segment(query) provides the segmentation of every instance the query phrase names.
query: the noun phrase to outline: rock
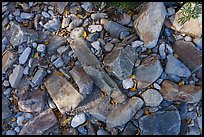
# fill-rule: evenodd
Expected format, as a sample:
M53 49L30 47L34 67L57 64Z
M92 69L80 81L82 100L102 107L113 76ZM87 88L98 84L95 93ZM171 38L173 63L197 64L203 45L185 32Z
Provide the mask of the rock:
M124 130L122 131L121 135L136 135L137 131L135 126L132 122L128 122L127 125L126 125Z
M92 11L94 7L92 3L90 2L84 2L81 6L85 11L90 12Z
M191 74L190 69L189 71L189 67L188 69L182 62L177 59L171 54L170 53L167 57L167 62L165 68L165 72L168 74L172 74L182 77L189 77Z
M23 52L19 58L19 63L21 64L25 64L25 63L28 59L29 56L31 52L31 48L29 47L27 47Z
M82 12L82 10L81 6L77 5L78 6L74 5L72 6L71 6L69 10L70 12L71 13L77 15L77 14Z
M153 85L155 89L156 89L160 90L161 88L159 84L155 83Z
M79 133L79 135L87 135L88 132L86 128L82 126L79 126L77 129Z
M62 46L57 49L57 53L60 55L65 54L68 52L69 48L68 46Z
M181 121L178 110L173 109L175 110L159 111L157 112L152 115L146 115L140 118L139 121L139 126L141 131L141 135L178 135L180 131Z
M81 26L83 22L82 19L76 19L74 20L70 23L68 28L66 29L69 31L70 31L77 27Z
M67 6L68 2L56 2L56 7L57 11L61 14L64 12L64 8ZM48 2L53 6L54 6L54 2Z
M58 31L61 25L61 21L57 18L56 17L54 18L53 19L48 21L48 22L43 25L45 29L49 30L53 32L57 31L57 29Z
M2 71L6 71L12 64L14 60L14 54L8 50L4 53L2 60Z
M107 19L101 19L100 23L103 25L105 30L109 32L112 36L118 38L123 39L129 35L130 35L129 29L117 23L112 21L108 21Z
M89 34L86 38L86 40L91 41L89 42L93 42L96 41L99 35L98 33L93 33Z
M18 106L20 111L27 112L40 112L44 109L45 101L44 96L45 98L45 92L40 90L36 90L38 91L28 91L20 97L20 98L18 102Z
M165 79L169 79L170 81L179 82L181 81L181 78L178 76L173 74L169 74L168 77L169 78L163 78Z
M42 13L41 13L43 17L48 18L50 18L50 14L46 13L48 12L42 11Z
M76 108L83 99L83 96L80 94L78 92L64 77L58 75L56 71L54 71L48 78L44 83L49 94L56 105L60 111L61 113L65 113L66 111L70 111L72 109ZM56 84L53 84L54 83Z
M26 123L23 127L19 134L20 135L45 135L47 134L55 128L58 127L58 121L55 115L52 110L53 109L48 109L44 111L38 115L38 116L31 120Z
M180 12L183 7L187 5L186 4L189 4L187 3L185 4L183 6L178 12L177 10L177 14L176 12L174 19L171 22L173 26L172 29L173 29L182 33L184 33L190 35L194 37L201 37L202 33L202 14L203 13L199 14L199 17L195 19L191 18L190 19L190 20L186 22L182 25L181 26L178 22L180 17L181 19L182 15Z
M9 19L8 18L4 18L2 22L2 26L5 27L8 25L9 21Z
M131 43L131 45L132 47L136 49L136 48L144 45L144 42L137 40Z
M104 47L104 49L108 52L109 52L114 48L114 44L110 43L112 42L107 42Z
M49 55L51 55L55 54L58 48L63 45L66 44L67 40L66 42L66 38L57 36L58 35L53 35L55 36L51 37L51 41L50 39L48 46L47 44L47 51Z
M91 19L96 20L107 18L108 18L107 14L105 13L95 13L91 14Z
M33 78L32 79L32 83L36 86L42 85L41 84L44 78L47 74L47 72L45 70L41 69L39 69L35 74Z
M11 41L11 43L14 47L21 44L25 42L30 43L31 43L38 40L38 34L35 30L29 29L15 22L10 22L11 26L10 43Z
M38 44L37 49L37 51L41 53L45 53L46 51L46 45L44 44Z
M24 116L20 116L18 117L17 118L17 122L18 126L22 126L23 124L23 122L25 118Z
M70 20L70 18L68 17L64 17L63 15L63 18L61 28L65 28L69 26Z
M13 130L8 130L7 132L6 130L6 135L16 135L16 132Z
M164 21L167 14L166 9L163 3L164 2L149 2L146 6L141 9L137 19L134 22L134 26L138 35L139 35L140 39L144 42L144 46L148 48L152 48L156 46L163 24Z
M89 32L93 33L102 31L102 29L103 29L101 25L89 25L88 30Z
M71 122L71 125L73 128L77 127L82 124L86 121L86 118L85 113L82 112L74 116Z
M188 42L191 42L192 41L192 37L188 36L185 36L184 40Z
M73 40L74 39L78 37L82 36L83 32L84 32L84 28L82 27L79 27L75 28L71 31L70 36Z
M18 133L19 133L21 129L19 128L21 127L15 127L14 130Z
M193 41L196 45L197 47L198 48L202 50L202 38L194 38Z
M163 98L161 94L156 90L152 89L147 89L149 90L144 91L141 96L142 96L142 97L144 101L146 106L150 106L153 107L161 105L160 104L163 100Z
M168 54L172 54L173 53L173 49L171 48L169 44L166 44L166 51Z
M175 14L175 9L173 7L169 7L168 9L167 7L168 16L171 16Z
M164 60L166 57L165 49L166 49L165 43L162 43L159 47L159 53L162 60Z
M82 38L76 38L70 45L70 46L81 63L84 69L89 76L90 74L90 76L96 85L97 86L108 95L110 95L116 102L121 103L124 101L125 101L126 97L124 95L118 87L117 85L108 75L102 68L100 65L100 63L97 58L93 55L87 45L86 41ZM91 62L89 61L92 60Z
M24 75L28 75L29 73L29 68L30 67L26 66L23 72Z
M116 46L112 51L112 52L106 54L103 61L104 65L110 68L110 70L106 70L109 72L114 74L117 78L121 80L125 79L132 74L132 70L135 62L136 55L132 47L128 46L125 49L121 46Z
M122 84L124 89L128 89L133 87L134 86L134 82L133 82L132 78L128 78L124 80L123 79Z
M99 129L97 132L97 135L110 135L110 133L109 133L103 129Z
M59 59L56 59L53 63L56 68L62 67L64 64L63 60L61 58L57 58Z
M35 16L34 15L33 13L29 13L21 12L20 17L23 19L31 19Z
M162 66L159 60L159 56L155 54L151 54L151 55L144 59L141 63L141 65L134 69L133 73L136 77L137 83L137 88L145 88L152 84L154 82L159 78L163 71Z
M128 102L124 105L119 106L112 110L107 117L106 122L106 123L108 127L112 127L121 126L127 123L136 113L143 105L144 103L141 98L135 97L131 97L133 98L130 98Z
M185 102L189 103L193 103L197 102L201 99L202 93L202 87L200 86L188 85L184 85L180 86L177 84L171 81L165 80L164 80L161 86L161 94L162 94L164 99L169 100L176 100Z
M94 49L99 50L101 49L100 44L100 42L99 41L95 41L91 43L91 45Z
M2 110L2 118L3 120L11 116L12 114L12 113L8 106L10 105L10 103L6 96L4 95L2 95L2 107L3 105Z
M73 69L69 71L72 77L77 84L79 88L79 92L84 95L89 94L92 92L93 88L93 81L90 76L86 73L82 67L76 66L72 68Z
M180 60L192 71L193 71L201 67L202 67L202 51L195 47L195 45L191 42L180 41L176 41L173 45L173 49L176 55L177 54L179 58L179 60ZM186 55L190 55L192 57L187 57Z
M131 20L131 16L130 16L127 14L124 13L120 16L122 16L120 20L116 22L122 25L128 25L129 24Z
M9 82L11 85L11 87L16 88L17 88L21 80L21 79L23 76L24 67L20 65L18 65L13 69L13 73L11 74L10 74L9 78Z

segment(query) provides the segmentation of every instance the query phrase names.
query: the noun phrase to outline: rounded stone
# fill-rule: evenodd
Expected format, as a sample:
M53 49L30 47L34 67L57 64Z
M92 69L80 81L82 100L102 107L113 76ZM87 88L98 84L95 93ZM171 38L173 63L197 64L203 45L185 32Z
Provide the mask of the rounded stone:
M81 112L77 114L73 117L73 118L71 122L71 126L74 128L77 127L82 124L86 121L86 118L85 113Z
M133 87L134 85L134 83L131 78L128 78L124 80L123 79L122 84L124 89L128 89Z
M38 44L37 49L38 52L45 53L46 49L46 45L42 44Z
M26 118L24 116L20 116L18 117L17 118L17 122L18 126L22 126L24 124L22 124L24 119Z

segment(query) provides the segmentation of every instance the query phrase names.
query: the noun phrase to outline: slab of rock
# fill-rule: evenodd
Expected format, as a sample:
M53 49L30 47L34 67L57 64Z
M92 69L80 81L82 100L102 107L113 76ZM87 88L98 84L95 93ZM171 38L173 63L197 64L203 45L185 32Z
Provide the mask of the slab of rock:
M25 63L28 59L29 56L31 52L31 48L29 47L27 47L23 52L19 58L19 63L21 64L25 64Z
M180 61L171 54L170 53L167 57L167 62L165 68L165 72L168 74L172 74L182 77L189 77L191 74L190 70Z
M23 76L24 67L20 65L18 65L13 69L13 73L11 74L10 74L9 78L9 82L11 85L11 87L16 88L17 88L21 80L21 79Z
M194 103L200 101L200 100L202 96L202 87L200 86L188 85L184 85L180 86L177 84L171 81L165 80L164 80L161 86L161 94L162 94L164 99L169 100L176 100L185 102L190 103Z
M93 88L93 81L89 75L85 72L83 68L79 66L76 66L72 68L73 69L69 71L72 77L77 84L79 88L79 92L84 95L89 94L92 92Z
M139 121L139 126L141 131L141 135L178 135L180 131L181 121L179 113L175 108L170 109L172 110L164 111L159 111L155 113L153 114L155 115L146 115L140 118Z
M156 44L157 44L161 29L162 29L163 23L167 14L167 12L163 2L150 2L142 8L139 14L137 19L135 20L134 25L135 28L137 33L142 41L144 42L145 47L150 48L152 48L156 46Z
M152 84L154 82L159 78L163 71L162 65L161 64L159 60L159 56L155 54L151 54L151 55L144 59L141 63L141 65L134 69L133 73L136 77L137 83L137 88L145 88Z
M21 44L25 42L30 43L31 43L38 40L38 34L35 30L29 29L15 22L11 22L10 25L11 23L11 28L10 41L13 46L16 46Z
M14 54L11 52L7 50L3 56L2 61L2 71L6 71L9 66L13 64L12 63L14 59Z
M58 48L63 45L66 44L67 40L66 42L66 38L55 35L50 39L48 46L47 44L47 51L49 55L55 54Z
M21 96L18 102L18 106L20 111L27 112L41 112L44 108L45 102L44 95L45 97L45 92L40 90L36 90L38 91L31 91L27 92Z
M36 117L25 124L21 130L19 134L20 135L48 135L49 131L50 132L59 126L58 123L58 121L53 111L51 110L53 109L48 109L46 110L41 113Z
M32 82L35 86L39 86L42 82L44 78L47 74L47 71L43 70L44 69L39 69L35 74L33 78L32 77Z
M9 101L5 95L2 95L2 107L3 105L2 110L2 119L5 119L11 116L12 114L11 110L8 108L9 104L10 104Z
M53 100L60 111L62 113L66 113L64 112L69 111L77 107L82 100L83 100L83 96L80 94L78 92L64 77L58 75L56 71L54 71L48 78L44 83L48 92L52 99Z
M74 52L74 53L78 58L87 74L89 75L97 86L108 95L110 95L116 102L121 103L125 101L126 97L121 91L118 87L117 85L108 75L102 68L100 65L100 63L96 57L91 52L87 45L86 41L82 38L76 38L71 42L70 46Z
M190 35L194 37L201 37L202 35L202 14L203 13L199 14L199 17L195 19L191 18L190 20L186 22L182 25L178 23L179 18L183 17L182 16L181 12L180 14L181 9L175 14L175 16L173 20L171 20L171 22L173 26L172 28L175 30L180 32L183 33ZM184 6L180 8L183 8L187 3L183 5Z
M202 67L202 51L197 48L196 47L192 42L188 42L181 40L177 41L173 44L173 47L174 53L178 55L179 60L180 60L192 71L193 71Z
M131 48L133 47L127 48L124 49L121 45L121 47L116 46L110 53L106 54L103 61L104 65L108 67L107 71L114 74L117 78L121 80L125 79L132 74L132 69L133 69L136 58L136 53L135 55L134 49Z

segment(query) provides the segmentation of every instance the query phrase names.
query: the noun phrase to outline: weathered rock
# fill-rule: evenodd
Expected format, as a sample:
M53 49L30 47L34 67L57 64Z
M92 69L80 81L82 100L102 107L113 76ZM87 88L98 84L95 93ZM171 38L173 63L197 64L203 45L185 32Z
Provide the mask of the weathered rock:
M123 88L126 89L132 88L134 86L134 82L133 82L132 78L126 78L128 79L124 79L122 82Z
M194 103L199 101L201 99L202 95L202 87L200 86L188 85L184 85L180 86L177 84L171 81L165 80L164 80L161 86L161 94L162 94L164 99L169 100L176 100L190 103Z
M122 135L136 135L137 131L135 126L132 122L128 122L125 128L121 134Z
M54 35L49 42L49 44L47 46L47 51L49 55L55 54L57 49L64 44L66 44L67 40L66 42L66 38L57 36L58 35Z
M44 108L45 102L44 98L45 92L40 90L36 90L38 91L31 91L27 92L21 96L18 102L18 106L20 111L27 112L41 112Z
M87 130L84 126L79 126L77 129L79 133L79 135L87 135L88 131Z
M182 62L177 59L171 54L170 53L167 57L167 62L165 68L165 72L168 74L172 74L182 77L189 77L191 74L190 69L189 71L189 67L188 69Z
M29 56L31 52L31 48L29 47L27 47L23 52L19 58L19 63L21 64L25 64L25 63L28 59Z
M84 28L82 27L77 27L75 28L71 31L70 36L72 39L78 38L78 37L82 36L83 32L84 32Z
M95 41L91 43L91 46L98 51L99 50L101 49L100 44L100 42L99 41Z
M180 131L180 127L181 123L179 112L175 109L168 108L171 110L163 111L159 111L155 113L153 114L155 115L148 115L144 116L139 119L139 126L141 131L141 135L178 135Z
M101 19L108 18L108 17L106 13L95 13L91 14L91 19L96 20Z
M180 17L181 19L182 15L180 12L182 8L187 4L189 3L187 3L183 5L183 7L181 7L181 9L176 13L174 18L171 22L173 26L172 28L175 30L180 32L183 33L190 35L194 37L201 37L202 33L202 14L203 13L199 14L199 17L195 19L191 18L190 19L190 20L186 22L182 25L181 26L178 22Z
M2 107L3 105L2 110L2 119L5 119L11 116L12 114L11 110L8 108L9 104L10 104L9 101L5 95L2 95Z
M56 71L54 71L48 78L44 83L49 94L56 105L60 111L61 113L65 113L66 111L70 111L72 109L76 108L83 99L83 96L80 94L78 92L66 79L61 76L58 75Z
M120 47L115 47L110 53L106 54L103 61L105 66L107 66L109 69L107 71L114 74L117 78L121 80L125 79L130 75L132 74L132 70L135 62L136 55L134 51L130 46L124 49L121 45Z
M7 50L3 56L2 61L2 71L6 71L9 66L12 65L13 59L14 61L14 57L13 53Z
M41 113L36 117L25 124L19 134L20 135L46 135L51 131L57 127L59 126L58 123L58 121L55 115L52 110L53 109L48 109L46 110Z
M96 41L99 35L98 33L93 33L89 34L86 38L86 40L91 41L89 42L93 42Z
M44 11L42 11L42 16L46 18L50 18L50 14Z
M48 21L48 22L43 25L45 29L49 30L53 32L57 31L57 29L58 31L61 25L61 22L59 18L55 17L53 19Z
M202 51L195 47L195 45L191 42L187 42L180 40L178 41L176 41L173 46L173 51L174 49L175 54L177 54L179 59L180 60L192 71L193 71L201 67L202 67ZM190 55L190 57L188 56L186 55Z
M91 12L94 7L92 3L90 2L84 2L81 6L85 11L90 12Z
M17 118L17 122L18 126L22 126L23 124L23 120L26 118L23 116L18 116Z
M75 128L82 124L86 121L86 118L85 113L81 112L81 113L75 115L73 118L71 122L71 126L74 128Z
M13 69L13 73L11 74L10 74L9 78L9 82L11 85L11 87L16 88L17 88L21 80L21 79L23 76L24 67L20 65L18 65Z
M82 38L75 38L77 39L73 40L70 46L74 52L74 53L78 58L87 74L89 74L92 79L97 86L108 95L110 95L116 102L121 103L125 101L126 97L121 91L118 87L116 83L111 79L105 71L101 68L100 63L97 59L91 52L87 45L86 41Z
M88 75L87 74L82 67L76 66L72 68L73 69L69 71L72 77L77 84L79 88L79 92L84 95L89 94L92 92L93 88L93 82L90 76Z
M164 2L150 2L142 8L140 12L137 19L135 20L134 25L135 28L137 33L142 41L144 42L146 48L151 48L155 47L158 41L158 40L163 23L167 14L166 9L163 3Z
M69 25L67 29L69 31L70 31L75 28L82 25L83 22L82 19L76 19L72 21Z
M58 12L61 14L64 12L64 8L67 6L68 2L56 2L56 7ZM50 2L53 6L54 6L54 2Z
M160 105L160 104L163 100L163 98L161 94L156 90L152 89L149 89L145 91L141 94L143 95L141 95L144 100L146 106L149 106L154 107Z
M70 22L70 18L68 17L63 17L62 23L61 27L64 28L68 27Z
M16 135L16 132L13 130L8 130L6 133L6 135Z
M13 46L16 46L21 44L25 42L30 43L31 43L38 40L38 34L35 30L29 29L15 22L10 22L11 26L11 28L10 41Z
M163 71L161 63L160 63L158 55L154 54L151 54L151 55L144 59L141 63L141 65L134 69L133 73L136 77L137 83L137 88L145 88L152 84L155 81L159 78Z
M35 86L39 86L42 82L44 78L47 74L47 72L45 70L41 69L39 69L35 74L32 80L32 82Z

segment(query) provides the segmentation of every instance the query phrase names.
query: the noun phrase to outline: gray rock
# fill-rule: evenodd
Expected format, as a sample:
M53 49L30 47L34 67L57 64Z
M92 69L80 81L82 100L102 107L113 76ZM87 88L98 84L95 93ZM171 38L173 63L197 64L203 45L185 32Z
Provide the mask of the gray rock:
M44 83L49 94L56 105L61 113L65 113L66 111L70 111L72 109L76 108L83 99L83 96L80 94L78 92L64 77L58 75L56 71L54 71L48 78ZM53 84L54 83L56 84Z
M19 45L18 48L18 52L19 54L23 53L23 52L25 49L23 45Z
M29 47L27 47L23 52L19 58L19 63L21 64L25 64L25 63L28 59L29 56L31 52L31 48Z
M56 59L53 63L56 68L62 67L64 64L63 60L61 58L57 58L59 59Z
M34 15L33 13L29 13L21 12L20 17L23 19L31 19L35 16Z
M78 37L82 36L83 32L84 32L84 28L82 27L79 27L75 28L71 31L70 36L72 39L78 38Z
M173 50L169 44L166 44L166 51L168 54L172 54L173 52Z
M113 44L109 42L107 42L104 47L104 49L108 52L109 52L114 48L114 44Z
M18 133L19 133L21 129L19 128L21 127L15 127L14 130Z
M33 78L32 79L32 83L36 86L42 85L41 84L44 78L47 74L47 72L45 70L41 69L39 69L35 74Z
M142 96L142 97L144 101L146 106L150 106L153 107L161 105L160 104L163 100L163 98L161 94L156 90L152 89L147 89L149 90L144 91L141 96Z
M155 89L160 90L161 88L159 84L155 83L153 85Z
M129 78L122 80L122 84L124 89L128 89L133 87L134 86L134 82L133 82L132 78Z
M41 53L45 53L46 51L46 45L44 44L38 44L37 49L37 51Z
M69 25L67 29L69 31L70 31L77 27L81 26L83 22L82 19L76 19L72 21Z
M20 10L19 9L15 9L15 11L13 13L14 16L20 16Z
M41 13L43 17L48 18L50 18L50 14L46 13L48 12L42 11L42 13Z
M191 42L192 41L192 37L188 36L185 36L184 40L188 42Z
M189 71L189 67L188 69L182 62L177 59L171 54L170 53L167 57L167 62L165 68L165 72L168 74L172 74L182 77L189 77L191 74L190 69Z
M7 88L3 93L4 95L9 96L10 96L12 89L11 88Z
M169 80L176 82L180 82L181 80L182 79L178 76L173 74L169 74L168 77Z
M6 130L6 135L16 135L16 132L13 130L8 130L7 132Z
M175 9L173 7L169 7L168 9L167 7L168 16L171 16L175 14Z
M135 20L134 25L135 28L137 33L142 41L144 41L145 47L150 48L152 48L156 46L156 44L157 44L161 29L162 29L163 23L167 14L166 9L163 3L163 2L150 2L144 6L142 10L141 9L137 19Z
M163 43L159 46L159 53L162 60L165 59L166 59L166 52L165 54L166 45L167 44Z
M101 19L108 18L108 17L106 13L95 13L91 14L91 19L96 20Z
M131 45L132 47L136 49L136 48L141 46L141 48L144 44L144 42L137 40L131 43Z
M30 67L26 66L23 72L24 75L28 75L29 73L29 68Z
M64 11L64 8L67 6L68 2L56 2L56 6L57 10L61 15ZM48 2L53 6L54 6L54 2Z
M84 2L81 6L85 11L90 12L92 11L94 7L92 3L90 2Z
M109 135L111 134L106 131L107 130L101 129L100 129L97 131L97 135Z
M195 127L197 126L191 126L193 127L189 127L189 132L188 130L187 135L201 135L199 128Z
M8 26L9 20L7 17L5 17L2 22L2 26L5 27L6 27L7 24Z
M10 103L6 96L2 95L2 107L3 105L2 110L2 119L5 119L11 116L12 114L11 110L7 107L11 104Z
M55 17L55 19L54 17L51 21L50 19L45 25L44 23L44 28L49 30L53 32L57 31L57 29L58 31L61 25L61 23L60 19L59 19Z
M74 6L69 9L70 13L74 14L78 15L77 14L82 12L82 10L81 6Z
M82 126L78 127L77 129L79 133L79 135L87 135L88 132L86 128Z
M25 42L30 43L31 43L38 40L38 34L35 30L29 29L15 22L10 22L11 26L10 43L11 41L11 43L14 47L21 44Z
M99 41L95 41L91 43L91 45L94 49L98 51L99 50L101 49L100 44L100 42Z
M100 25L89 25L88 30L89 32L93 33L102 31L103 27Z
M81 113L75 115L73 118L71 122L71 126L74 128L77 127L82 124L86 121L86 117L85 113L81 112Z
M65 28L69 26L70 20L70 18L68 17L64 17L63 15L63 18L61 28Z
M198 48L202 50L202 38L194 38L193 41L196 45L197 47Z
M159 78L163 71L161 63L160 63L158 55L154 54L151 54L151 55L144 59L141 63L141 65L134 69L133 73L136 77L137 83L137 88L145 88L152 84L154 82Z
M86 73L82 67L76 66L72 68L73 69L69 71L72 77L77 84L79 88L79 92L84 95L89 94L92 92L93 88L93 82L90 76Z
M45 135L47 134L54 129L58 127L59 127L57 118L56 117L53 111L51 110L53 109L48 109L44 111L37 116L33 119L29 121L23 126L21 131L20 131L19 135Z
M23 124L23 120L26 118L24 116L20 116L18 117L17 118L17 122L18 126L22 126Z
M98 33L93 33L89 34L86 38L86 40L91 41L89 42L93 42L96 41L99 35Z
M9 82L11 85L11 87L16 88L17 88L21 80L21 79L23 76L24 67L20 65L18 65L13 69L13 73L11 74L10 74L9 78Z
M178 135L180 131L181 121L178 110L173 109L175 110L159 111L157 112L152 115L147 115L140 118L139 122L139 126L141 131L141 135Z
M127 14L124 13L120 16L122 16L120 20L118 21L117 22L122 25L128 25L129 24L131 20L131 16L130 16Z
M65 54L69 51L69 47L66 45L67 46L62 46L57 49L57 53L60 55Z
M132 122L128 122L127 125L126 125L124 130L122 131L121 135L136 135L137 131L135 126Z
M106 54L103 61L104 65L109 67L111 69L106 71L114 74L117 78L121 80L125 79L132 74L132 70L134 66L136 55L132 47L128 46L124 49L122 46L118 47L120 46L116 47L110 52L111 53Z

